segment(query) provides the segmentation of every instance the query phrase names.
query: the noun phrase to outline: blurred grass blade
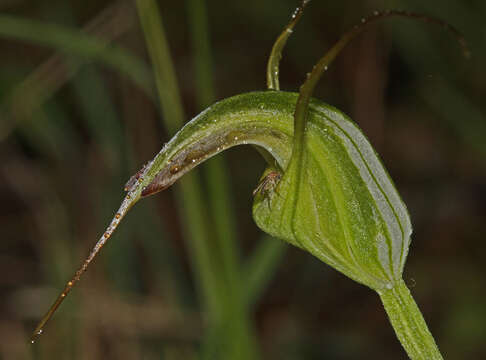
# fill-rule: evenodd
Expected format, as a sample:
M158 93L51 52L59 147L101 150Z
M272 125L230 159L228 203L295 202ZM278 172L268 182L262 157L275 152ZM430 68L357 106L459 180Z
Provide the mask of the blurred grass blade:
M18 130L21 138L40 154L48 159L54 160L61 163L68 158L72 159L79 155L79 148L80 142L79 135L73 125L71 120L63 107L59 103L53 102L48 104L40 111L35 112L32 116L32 121L21 123ZM4 121L2 117L0 124Z
M191 42L194 59L196 93L198 106L201 110L212 104L216 99L214 85L213 62L210 41L210 35L207 12L205 4L205 0L187 0L186 5L189 17L189 23L191 38Z
M164 123L170 134L174 134L185 122L185 116L179 93L179 89L173 64L171 59L169 46L166 40L165 32L163 28L162 19L160 18L158 5L153 0L137 0L136 3L148 50L153 66L155 77L156 86L161 104Z
M247 291L242 276L236 230L236 216L234 211L229 178L224 156L220 156L209 160L205 169L212 220L215 225L216 241L216 247L220 249L220 255L225 281L223 290L232 294L228 298L228 312L223 315L226 321L234 324L229 332L225 327L213 329L207 339L203 349L203 358L214 358L214 351L223 343L234 344L227 350L221 350L220 354L229 358L255 359L257 355L256 345L252 339L251 322L249 318L249 311L244 297ZM200 109L206 108L215 101L210 40L208 19L205 0L187 0L186 4L188 12L192 47L195 60L195 74L197 93L197 101ZM237 344L248 344L242 347Z
M117 111L107 89L106 85L95 67L91 66L81 71L79 76L75 77L72 86L81 110L83 119L93 138L96 143L101 149L101 153L105 160L105 164L119 176L121 175L121 170L124 166L126 152L123 145L126 142L124 136L122 127L120 123ZM122 174L126 177L126 171Z
M190 174L182 182L180 189L181 193L179 210L182 218L191 226L184 226L184 234L190 246L193 268L198 284L199 290L202 294L205 305L209 313L209 318L215 319L222 306L219 301L219 294L220 288L218 274L214 271L206 218L203 203L202 191L195 174ZM153 65L156 78L156 83L162 110L164 125L172 134L184 124L184 114L174 70L157 4L153 1L137 0L137 7L147 46Z
M259 240L257 247L253 252L252 256L245 265L243 271L246 275L246 290L245 292L248 305L253 306L258 300L275 274L288 247L280 240L264 234Z
M473 102L449 82L441 79L435 82L429 81L418 86L422 98L443 120L447 122L448 126L453 129L465 143L472 147L483 156L486 157L486 117ZM444 104L450 104L445 107Z
M224 161L223 155L208 161L205 173L207 181L209 200L211 208L212 219L214 223L217 237L217 246L221 249L226 273L228 286L234 286L239 287L240 282L239 256L237 241L234 209L232 205L233 201L230 195L230 187L227 168ZM204 0L188 0L187 5L191 35L191 40L194 56L195 73L198 107L202 110L215 102L211 52L206 8Z
M152 84L151 75L145 64L136 57L122 48L112 45L108 45L105 41L97 39L78 30L58 25L45 23L9 15L0 15L0 36L52 47L68 55L75 55L77 59L84 62L93 61L99 61L127 76L137 85L146 92L148 96L152 96Z
M7 123L4 116L0 130L0 141L8 136L11 131L16 125L18 121L27 119L64 84L73 77L86 62L79 58L70 61L66 64L65 54L57 53L38 67L13 89L9 97L5 100L3 105L7 108L11 107L13 118ZM82 31L98 39L106 44L117 38L133 26L135 17L131 13L131 6L126 2L117 2L110 5L84 26Z
M248 320L242 304L242 300L237 291L240 284L235 278L236 269L231 276L231 269L237 268L233 259L228 258L234 254L234 249L221 249L209 240L208 220L204 215L206 211L203 201L202 190L194 175L181 180L183 218L187 221L192 254L193 269L209 313L210 326L222 329L220 340L222 347L221 356L232 359L257 359L254 342L248 330ZM166 127L173 133L182 126L185 117L179 93L174 68L172 63L159 9L155 1L151 0L137 0L137 6L147 45L153 64Z

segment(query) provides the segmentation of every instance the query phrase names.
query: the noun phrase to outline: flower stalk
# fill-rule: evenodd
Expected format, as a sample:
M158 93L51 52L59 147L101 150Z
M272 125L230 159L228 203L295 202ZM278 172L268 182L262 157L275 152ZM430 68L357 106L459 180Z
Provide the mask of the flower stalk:
M385 309L396 334L399 340L410 358L414 360L442 360L443 358L427 325L422 315L403 279L395 284L391 289L385 289L378 292Z

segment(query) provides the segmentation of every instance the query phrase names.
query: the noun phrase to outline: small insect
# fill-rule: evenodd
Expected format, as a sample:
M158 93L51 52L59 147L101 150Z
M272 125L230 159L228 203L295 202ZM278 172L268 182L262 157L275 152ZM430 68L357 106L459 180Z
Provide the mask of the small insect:
M262 179L254 190L253 192L253 196L256 196L257 194L261 195L264 199L269 199L270 192L276 187L282 176L280 172L276 171L271 171Z

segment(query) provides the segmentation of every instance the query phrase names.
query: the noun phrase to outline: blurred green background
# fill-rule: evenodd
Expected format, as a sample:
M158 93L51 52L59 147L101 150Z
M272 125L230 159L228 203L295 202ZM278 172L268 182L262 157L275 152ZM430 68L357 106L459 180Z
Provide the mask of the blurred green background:
M252 193L266 164L251 147L236 147L202 165L199 171L168 190L142 201L132 210L94 264L51 321L37 344L28 344L31 330L98 239L121 201L126 180L150 159L180 126L216 100L265 87L265 66L271 46L299 2L295 0L261 1L183 0L179 1L5 0L0 2L0 222L0 359L406 359L377 296L305 253L266 236L257 229L251 218ZM374 26L346 49L323 78L315 96L341 109L359 123L381 157L409 209L415 229L404 277L446 359L486 359L486 279L484 228L486 217L486 73L483 68L486 61L486 3L482 0L312 1L285 49L281 69L281 90L296 91L315 62L345 30L375 9L395 8L424 12L450 22L464 33L473 55L465 61L454 38L436 26L399 19Z

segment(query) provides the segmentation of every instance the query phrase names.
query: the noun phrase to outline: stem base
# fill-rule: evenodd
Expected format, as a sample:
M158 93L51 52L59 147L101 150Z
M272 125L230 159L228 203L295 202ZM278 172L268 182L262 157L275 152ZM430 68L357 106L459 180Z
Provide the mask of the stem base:
M442 360L443 358L428 328L422 315L409 290L402 279L400 282L396 283L392 289L387 289L379 292L380 297L396 334L399 340L409 356L413 360Z

